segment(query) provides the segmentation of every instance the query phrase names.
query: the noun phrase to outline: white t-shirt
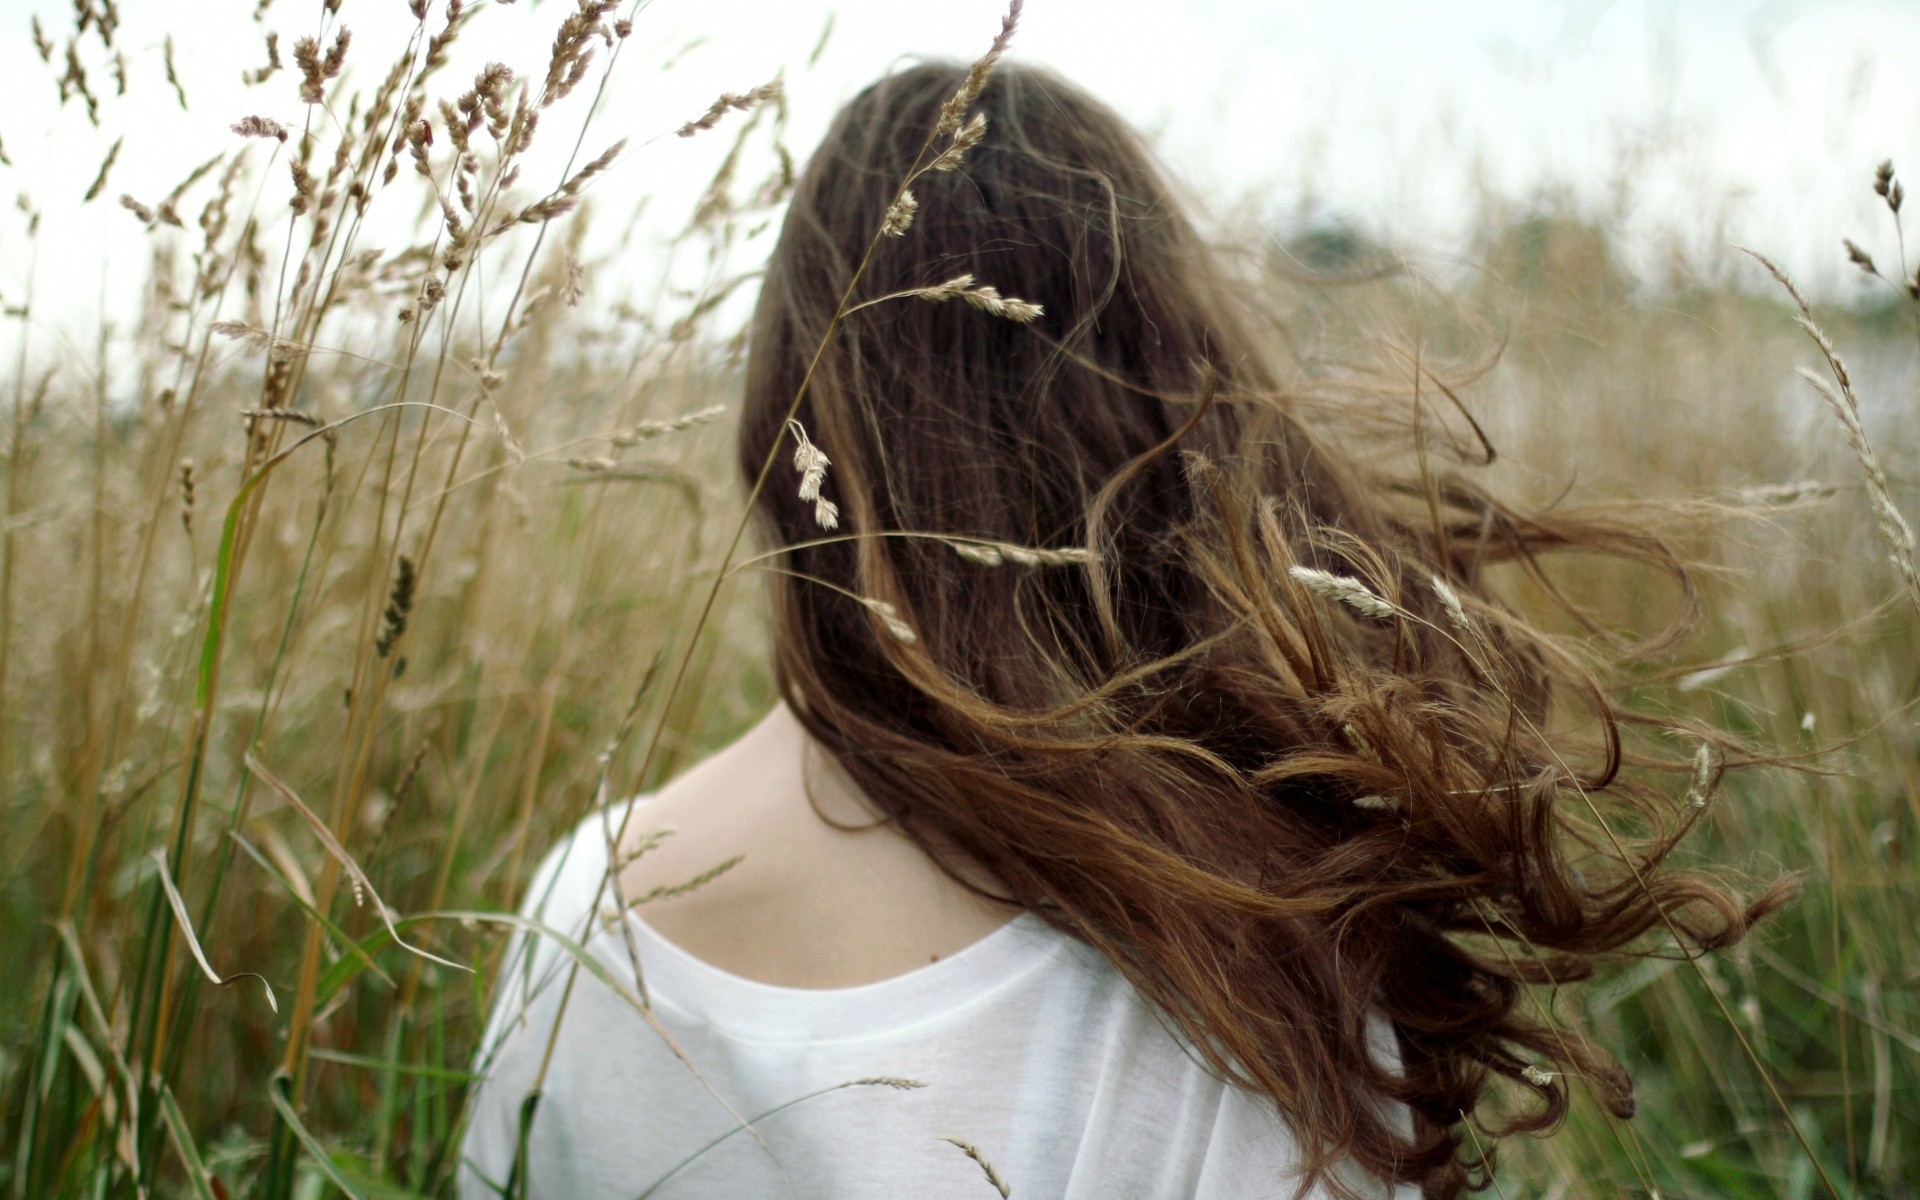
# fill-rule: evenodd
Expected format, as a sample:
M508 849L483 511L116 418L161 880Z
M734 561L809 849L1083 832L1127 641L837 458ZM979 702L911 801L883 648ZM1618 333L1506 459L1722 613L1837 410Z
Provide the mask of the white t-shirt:
M536 872L523 913L575 938L629 994L626 999L586 969L577 973L528 1140L528 1196L540 1200L685 1200L690 1197L880 1200L995 1196L981 1168L943 1134L972 1144L1019 1200L1245 1200L1291 1196L1298 1183L1296 1145L1270 1103L1212 1077L1098 952L1027 914L944 960L880 982L844 989L798 989L753 982L700 961L630 916L652 1012L693 1063L682 1062L632 1006L637 994L624 936L591 913L606 864L601 819L596 815L553 851ZM542 938L527 957L522 940L504 959L503 982L475 1068L484 1075L472 1107L459 1181L462 1200L496 1196L512 1162L521 1106L545 1052L573 958ZM1417 1200L1417 1190L1373 1185L1377 1195ZM764 1145L742 1129L721 1100L756 1128ZM902 1089L874 1079L912 1080L925 1086Z

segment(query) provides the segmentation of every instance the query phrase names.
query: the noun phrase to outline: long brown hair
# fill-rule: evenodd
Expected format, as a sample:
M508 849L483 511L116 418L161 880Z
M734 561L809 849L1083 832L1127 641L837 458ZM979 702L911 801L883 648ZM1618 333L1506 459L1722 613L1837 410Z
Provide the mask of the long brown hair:
M738 459L749 481L796 447L788 413L831 464L820 494L840 510L834 532L781 466L756 499L764 537L783 552L772 584L777 683L799 716L879 807L958 878L979 867L1013 900L1102 951L1223 1076L1272 1099L1301 1142L1308 1186L1344 1159L1442 1198L1484 1183L1489 1169L1460 1132L1497 1076L1535 1096L1498 1129L1545 1129L1565 1113L1567 1076L1582 1077L1617 1115L1632 1111L1630 1079L1564 1012L1548 1021L1523 988L1576 981L1664 930L1697 947L1725 946L1787 894L1780 884L1746 905L1711 878L1662 866L1693 810L1622 770L1625 722L1595 670L1492 598L1481 579L1488 564L1512 560L1543 581L1537 554L1563 549L1623 555L1667 569L1691 599L1685 570L1652 535L1593 517L1517 513L1454 473L1410 476L1343 452L1309 420L1235 286L1124 120L1054 74L1002 65L977 99L986 134L957 170L921 173L904 235L874 236L934 126L965 69L927 64L888 75L846 105L798 181L754 319ZM1028 324L961 302L904 296L836 317L864 259L855 302L967 276L1045 310ZM1553 734L1549 710L1562 695L1584 700L1599 737ZM1365 1029L1375 1014L1391 1023L1401 1069L1369 1052Z

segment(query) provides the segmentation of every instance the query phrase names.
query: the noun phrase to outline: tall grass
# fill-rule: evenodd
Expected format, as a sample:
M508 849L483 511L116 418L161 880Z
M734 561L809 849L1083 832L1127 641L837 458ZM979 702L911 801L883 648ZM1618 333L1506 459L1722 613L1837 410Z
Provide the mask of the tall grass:
M242 122L231 151L164 197L127 197L121 217L149 229L153 283L138 327L101 336L90 359L55 353L27 303L6 415L4 528L0 530L0 951L15 980L0 996L0 1184L11 1196L447 1195L473 1048L502 943L496 930L434 913L510 908L541 850L585 813L605 778L625 792L650 787L751 719L770 698L751 577L712 589L741 505L716 407L733 403L740 343L714 316L741 285L726 252L777 209L790 178L777 89L724 97L708 113L660 114L660 127L739 141L680 236L686 260L714 264L689 297L641 311L594 301L578 205L621 156L596 104L629 36L635 7L583 0L552 17L553 45L506 76L463 57L460 35L477 10L425 9L405 46L352 43L326 4L316 33L258 86L299 96L306 123ZM1435 398L1433 445L1474 452L1469 412L1504 455L1493 468L1521 499L1657 497L1728 507L1720 536L1684 548L1706 564L1704 626L1667 672L1627 682L1636 704L1692 712L1822 768L1732 775L1695 833L1691 854L1752 872L1803 871L1805 898L1740 950L1687 969L1656 958L1607 978L1581 1003L1640 1081L1641 1113L1622 1126L1589 1105L1556 1138L1501 1147L1505 1195L1752 1194L1898 1196L1920 1169L1919 768L1913 715L1920 632L1845 430L1793 370L1821 359L1757 267L1742 288L1629 278L1602 229L1561 214L1490 217L1477 273L1442 282L1356 260L1310 276L1288 255L1250 261L1305 377L1327 380L1400 370L1382 339L1448 371L1505 347L1453 407ZM1916 352L1904 294L1876 307L1814 313L1844 355L1893 508L1914 512ZM103 11L84 6L70 38L47 31L48 67L73 105L95 104L118 47ZM1657 629L1677 599L1630 572L1568 567L1556 581L1622 629ZM572 150L557 176L520 179L531 139ZM426 216L398 246L374 240L424 199ZM644 687L656 664L685 662L677 687ZM59 245L8 249L57 262Z

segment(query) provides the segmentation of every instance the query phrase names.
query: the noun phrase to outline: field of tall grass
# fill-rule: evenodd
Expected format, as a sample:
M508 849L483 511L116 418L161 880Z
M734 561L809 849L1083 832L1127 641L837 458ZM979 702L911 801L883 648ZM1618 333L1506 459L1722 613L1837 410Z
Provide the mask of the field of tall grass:
M725 447L743 348L727 302L753 286L732 252L778 212L792 173L777 87L659 119L734 145L670 251L711 270L649 307L599 302L590 281L622 271L618 256L587 253L581 201L621 160L598 99L645 15L609 0L547 6L553 44L501 69L469 57L460 38L486 7L413 0L414 33L391 46L350 41L332 2L257 88L307 121L242 120L218 161L183 165L170 194L120 197L107 167L87 195L23 195L1 252L22 279L58 269L63 249L35 237L42 209L118 202L152 246L142 319L79 353L44 334L29 294L7 315L20 349L0 405L6 496L0 547L0 951L0 1187L8 1196L449 1196L473 1048L519 890L550 841L604 798L647 789L747 724L771 700L754 575L736 568L742 492ZM1458 393L1431 433L1435 453L1471 452L1469 414L1500 452L1490 472L1521 501L1661 498L1719 518L1681 549L1701 564L1701 622L1662 670L1617 682L1635 706L1694 715L1795 758L1801 767L1731 773L1683 853L1755 877L1800 873L1800 901L1727 955L1641 960L1603 979L1576 1002L1639 1081L1639 1114L1615 1122L1575 1089L1576 1116L1552 1138L1499 1146L1501 1196L1914 1196L1920 1173L1920 690L1920 595L1900 564L1901 513L1920 512L1920 305L1897 229L1897 181L1862 165L1888 223L1851 233L1885 284L1857 306L1802 311L1757 262L1638 276L1623 269L1606 223L1567 212L1490 210L1472 268L1437 276L1339 230L1281 238L1223 221L1222 235L1281 320L1301 386L1389 369L1379 346L1416 347ZM35 28L51 86L78 107L114 86L114 9L85 0ZM1552 579L1616 631L1649 633L1671 619L1681 599L1650 575L1571 565ZM551 179L521 174L533 144L572 147ZM1803 321L1852 371L1839 382ZM1501 581L1523 608L1539 583Z

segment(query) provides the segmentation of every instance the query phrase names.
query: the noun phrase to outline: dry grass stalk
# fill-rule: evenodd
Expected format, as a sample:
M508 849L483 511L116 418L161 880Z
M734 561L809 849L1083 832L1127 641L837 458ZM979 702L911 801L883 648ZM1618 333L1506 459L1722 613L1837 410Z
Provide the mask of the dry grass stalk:
M265 767L250 751L244 758L245 767L300 815L321 844L347 874L357 906L371 900L371 907L396 945L423 959L464 972L471 972L472 968L428 952L403 940L395 924L395 912L381 899L370 878L335 835L331 827L309 808L291 788Z
M1798 372L1813 386L1839 420L1865 475L1870 502L1880 534L1889 549L1889 558L1916 609L1920 609L1920 573L1915 564L1915 538L1909 525L1892 501L1887 477L1861 423L1858 401L1847 369L1827 333L1816 323L1810 304L1784 272L1766 256L1750 248L1739 247L1759 262L1784 287L1799 311L1798 324L1818 346L1832 376L1832 382L1803 367Z

